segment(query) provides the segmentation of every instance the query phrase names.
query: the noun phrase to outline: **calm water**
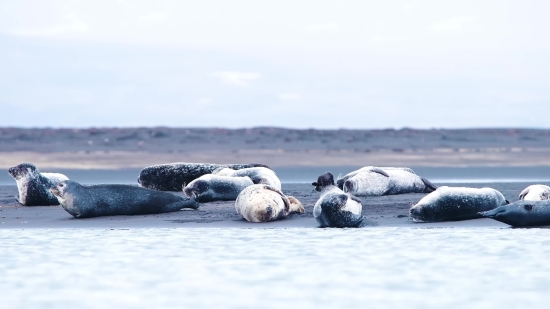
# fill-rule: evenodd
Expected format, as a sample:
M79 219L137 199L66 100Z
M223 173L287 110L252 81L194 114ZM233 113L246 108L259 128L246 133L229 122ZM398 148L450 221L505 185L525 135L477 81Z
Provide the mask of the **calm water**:
M318 229L207 229L56 230L0 230L0 308L301 308L547 308L550 288L550 230L536 229L447 228L443 229L409 228Z

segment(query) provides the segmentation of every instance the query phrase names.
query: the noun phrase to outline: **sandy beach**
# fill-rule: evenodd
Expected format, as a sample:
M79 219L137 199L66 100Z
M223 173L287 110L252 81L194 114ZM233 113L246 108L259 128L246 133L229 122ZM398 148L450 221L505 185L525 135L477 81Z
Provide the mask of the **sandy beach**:
M102 217L85 219L75 219L66 212L60 206L28 207L18 205L13 196L17 195L17 188L13 186L0 186L0 228L30 229L37 228L55 229L60 228L124 229L133 228L206 228L211 227L218 228L222 227L239 228L287 228L300 227L313 228L318 226L312 214L313 207L319 196L309 184L288 184L283 184L283 190L285 194L295 196L304 204L306 212L302 214L294 214L283 220L267 223L250 223L239 217L234 208L234 202L215 202L202 204L198 210L183 210L179 212L151 215ZM364 228L375 227L445 228L462 227L508 227L508 226L490 219L481 219L451 222L429 223L416 223L409 219L408 212L411 205L419 201L426 194L405 194L390 196L361 198L363 206L363 214L366 218ZM488 184L451 184L455 186L492 187L501 191L509 201L515 201L520 191L529 184L523 183L490 183Z

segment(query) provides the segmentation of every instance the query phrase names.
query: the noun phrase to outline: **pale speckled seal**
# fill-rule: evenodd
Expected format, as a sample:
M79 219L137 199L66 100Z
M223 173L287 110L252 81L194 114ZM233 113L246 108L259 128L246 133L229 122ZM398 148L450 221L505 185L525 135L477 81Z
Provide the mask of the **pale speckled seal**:
M200 203L216 201L234 201L243 190L247 187L253 185L252 180L248 177L239 177L221 176L209 174L200 177L194 180L184 187L183 191L188 197L195 196Z
M224 164L198 163L172 163L170 164L166 164L151 166L142 169L138 178L138 182L142 187L162 191L181 191L182 187L194 180L206 174L210 174L215 170L221 167L227 167L235 170L254 167L261 167L270 168L266 165L253 163L251 164Z
M505 206L501 206L492 210L481 212L480 215L484 217L493 219L500 222L516 227L543 226L550 225L550 200L534 201L520 200Z
M415 222L421 222L455 221L480 218L479 212L487 211L508 203L502 193L492 188L480 188L452 187L442 186L435 191L427 195L410 209L410 216Z
M385 169L373 167L356 173L349 178L346 174L347 179L343 182L343 191L358 196L373 196L392 195L410 193L430 193L438 188L427 180L415 174L411 169L405 168L393 168Z
M278 189L272 186L261 184L255 184L244 189L238 196L235 203L235 208L238 214L242 216L247 221L256 223L261 222L267 222L282 219L293 213L304 213L305 210L302 204L295 198L291 196L286 196Z
M318 181L311 184L315 186L315 190L321 192L321 196L314 206L313 215L321 227L336 227L340 228L349 227L359 227L363 221L361 201L356 197L343 191L334 185L333 173L327 172L318 177Z
M415 174L415 173L412 169L405 167L382 167L370 166L366 166L364 167L349 173L343 176L338 177L336 182L338 187L343 190L344 182L348 179L358 174L358 173L370 171L375 171L389 177L385 171L386 170L401 170L409 172L413 174Z
M59 205L59 201L48 189L55 186L60 182L68 179L65 175L56 173L41 173L35 165L28 163L23 163L13 167L9 168L8 172L16 181L18 189L19 195L17 199L19 203L25 206L40 206Z
M223 167L216 170L212 173L214 175L236 177L248 177L252 180L254 184L265 184L274 187L279 190L282 189L280 181L276 174L273 170L263 167L244 168L239 170L232 169Z
M180 196L170 193L153 190L130 185L124 185L110 184L85 186L73 181L68 180L59 183L49 190L58 198L62 207L70 214L77 218L83 218L103 216L155 214L178 211L184 208L198 209L199 205L195 199Z
M520 200L533 201L547 200L550 199L550 187L545 185L539 185L531 185L526 188L520 193L519 198Z

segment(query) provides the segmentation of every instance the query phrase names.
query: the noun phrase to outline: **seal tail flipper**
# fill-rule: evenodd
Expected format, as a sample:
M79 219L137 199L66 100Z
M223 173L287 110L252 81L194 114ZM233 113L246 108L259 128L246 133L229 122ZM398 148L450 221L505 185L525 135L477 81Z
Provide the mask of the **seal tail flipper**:
M530 189L528 186L527 188L526 188L520 193L518 198L521 200L523 200L528 193L529 193Z
M425 178L421 178L422 182L424 183L426 187L424 191L426 192L424 193L430 193L436 190L437 190L438 187L426 179Z

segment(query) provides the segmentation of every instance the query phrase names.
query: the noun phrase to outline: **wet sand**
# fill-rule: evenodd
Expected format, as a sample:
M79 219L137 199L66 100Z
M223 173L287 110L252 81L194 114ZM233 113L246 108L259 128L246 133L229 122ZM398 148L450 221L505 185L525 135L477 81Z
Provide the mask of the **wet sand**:
M293 228L298 227L313 228L318 226L312 214L313 207L319 196L318 192L313 191L312 186L308 184L301 184L283 183L283 190L285 194L295 196L304 204L306 210L305 214L294 214L287 218L279 221L267 223L250 223L239 217L234 208L234 202L215 202L202 204L198 210L184 210L172 213L152 215L102 217L83 219L75 219L58 206L30 207L20 206L13 197L18 194L16 186L0 186L0 229L7 228L23 229L42 228L50 229L61 228L120 229L145 228L193 228L197 227L236 228ZM508 226L490 219L481 219L452 222L428 223L416 223L409 219L408 212L411 205L419 201L426 194L406 194L391 196L361 198L363 206L363 214L366 218L364 228L379 227L443 228L466 227L485 227L508 228ZM508 200L515 201L520 191L524 189L529 183L472 183L468 184L448 184L453 186L492 187L502 192Z

